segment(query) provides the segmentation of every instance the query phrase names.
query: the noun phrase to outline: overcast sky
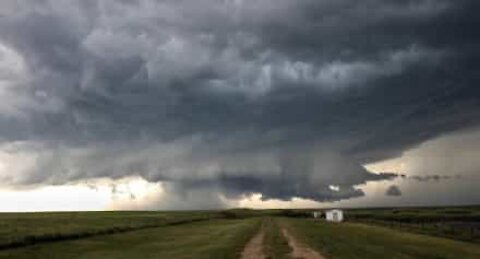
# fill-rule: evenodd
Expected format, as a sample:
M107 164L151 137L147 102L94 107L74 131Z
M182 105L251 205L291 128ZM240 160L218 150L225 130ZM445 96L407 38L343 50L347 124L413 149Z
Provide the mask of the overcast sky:
M480 30L480 2L476 0L365 0L198 0L38 1L4 0L0 2L0 210L65 210L64 204L77 204L66 209L175 209L218 208L237 206L260 207L427 205L480 203L480 191L473 183L480 181Z

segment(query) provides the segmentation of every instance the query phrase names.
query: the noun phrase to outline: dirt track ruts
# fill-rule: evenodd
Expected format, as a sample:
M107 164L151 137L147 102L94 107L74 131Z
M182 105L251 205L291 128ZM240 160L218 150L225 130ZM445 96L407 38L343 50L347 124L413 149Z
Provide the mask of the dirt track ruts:
M265 259L266 257L264 253L264 239L265 233L263 227L261 227L259 232L249 241L242 252L241 257L241 259Z

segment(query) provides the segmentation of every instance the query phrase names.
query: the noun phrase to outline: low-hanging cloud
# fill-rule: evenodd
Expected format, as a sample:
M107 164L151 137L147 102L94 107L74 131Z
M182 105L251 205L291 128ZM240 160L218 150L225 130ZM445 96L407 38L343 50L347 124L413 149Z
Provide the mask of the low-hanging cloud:
M1 182L8 186L51 184L101 177L119 178L135 174L153 182L165 182L172 195L197 191L207 197L219 195L234 199L260 192L264 199L288 200L297 197L321 201L332 201L362 196L364 192L356 186L367 182L392 179L395 173L375 174L365 169L361 164L398 156L405 150L442 134L478 125L480 121L478 78L479 57L476 7L477 1L386 1L370 0L366 2L301 0L293 4L289 1L165 1L140 0L136 1L38 1L3 1L0 5L0 111L0 156L11 161L0 175ZM221 206L222 200L216 200L208 207Z
M433 181L438 182L443 180L447 180L460 179L461 177L461 175L455 175L453 176L449 175L414 175L407 178L410 179L421 182L426 182Z
M402 193L398 186L394 185L392 185L386 190L385 195L390 196L401 196L402 194Z

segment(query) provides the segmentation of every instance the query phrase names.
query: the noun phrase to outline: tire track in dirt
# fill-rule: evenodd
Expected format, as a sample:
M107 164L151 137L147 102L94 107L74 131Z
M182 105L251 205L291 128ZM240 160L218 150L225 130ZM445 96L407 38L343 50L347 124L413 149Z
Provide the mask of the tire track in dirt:
M291 256L294 258L313 259L325 259L325 257L321 255L316 251L312 249L304 244L300 242L291 235L286 228L282 227L282 232L292 250Z
M264 251L264 240L265 232L262 224L261 228L260 226L260 231L252 238L250 240L247 244L242 252L241 257L241 259L266 259L266 257Z

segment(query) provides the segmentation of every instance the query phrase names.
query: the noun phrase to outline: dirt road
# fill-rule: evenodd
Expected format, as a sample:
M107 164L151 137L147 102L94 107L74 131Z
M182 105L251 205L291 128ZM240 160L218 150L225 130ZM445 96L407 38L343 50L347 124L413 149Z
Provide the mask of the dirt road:
M303 243L297 240L294 236L289 233L288 229L284 226L278 225L276 223L276 227L280 228L282 234L285 239L290 247L292 252L289 254L289 258L316 259L325 259L325 257L320 254ZM266 229L263 223L259 231L247 244L241 254L241 259L266 259L267 257L264 249L267 244L265 244Z
M263 227L261 227L259 232L249 241L242 252L241 257L241 259L264 259L266 258L263 247L264 247L264 237L265 235Z

